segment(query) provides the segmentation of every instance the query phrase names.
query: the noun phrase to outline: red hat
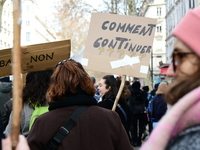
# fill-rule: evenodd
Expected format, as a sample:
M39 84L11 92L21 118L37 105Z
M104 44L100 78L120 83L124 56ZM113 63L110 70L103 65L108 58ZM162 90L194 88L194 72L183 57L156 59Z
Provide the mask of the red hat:
M200 56L200 7L197 7L197 8L189 10L183 18L176 27L172 33L173 35L182 41L189 47L199 56Z

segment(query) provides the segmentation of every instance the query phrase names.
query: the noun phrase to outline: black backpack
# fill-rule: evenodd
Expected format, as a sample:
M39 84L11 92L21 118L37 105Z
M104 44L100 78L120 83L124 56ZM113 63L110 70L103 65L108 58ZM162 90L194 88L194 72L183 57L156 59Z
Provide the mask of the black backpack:
M146 111L145 102L146 100L143 92L138 92L136 93L132 93L130 98L129 99L128 103L132 113L134 114L138 114L143 113Z

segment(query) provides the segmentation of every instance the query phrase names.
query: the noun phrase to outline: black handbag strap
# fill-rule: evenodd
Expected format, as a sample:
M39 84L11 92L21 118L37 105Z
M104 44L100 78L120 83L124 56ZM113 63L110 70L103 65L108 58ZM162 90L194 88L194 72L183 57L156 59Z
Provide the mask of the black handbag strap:
M70 129L74 126L77 120L80 116L87 108L89 106L78 106L78 107L73 113L70 117L65 123L63 126L61 126L59 130L53 138L49 145L48 146L46 150L57 150L59 146L59 145L66 135L69 134Z

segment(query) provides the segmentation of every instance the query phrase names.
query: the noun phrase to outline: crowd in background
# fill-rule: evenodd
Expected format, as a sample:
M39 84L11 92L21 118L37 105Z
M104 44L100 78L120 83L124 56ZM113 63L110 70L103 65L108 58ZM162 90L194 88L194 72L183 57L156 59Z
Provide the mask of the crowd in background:
M22 118L20 124L20 134L24 135L19 137L18 150L28 150L29 148L34 150L49 149L63 149L86 150L93 149L100 150L104 149L113 150L131 150L138 146L142 150L168 150L189 149L196 150L200 149L200 118L199 120L200 112L200 77L200 29L198 25L200 24L200 7L188 11L188 12L172 33L176 38L174 44L174 50L172 54L172 62L169 67L166 76L174 78L174 82L169 85L167 82L156 83L151 93L148 86L141 87L140 82L134 81L131 85L127 83L123 88L115 111L111 111L122 81L120 77L116 77L109 75L103 76L96 88L94 85L95 81L95 77L90 77L79 62L72 59L65 60L56 64L53 70L45 75L39 75L47 71L41 71L27 74L27 78L26 85L23 90L23 109ZM3 142L3 150L10 150L10 138L8 130L12 114L12 97L10 93L12 90L12 83L5 77L0 80L0 99L1 117L0 123L1 137L9 136ZM30 129L30 120L37 107L42 108L48 104L48 110L36 118Z
M127 80L125 86L123 90L117 106L116 111L120 118L122 124L125 130L129 140L130 144L135 147L140 147L142 143L142 140L151 133L152 129L152 122L153 114L157 114L157 110L155 106L151 118L147 109L150 101L158 96L156 92L159 86L159 83L155 85L154 89L150 92L148 86L141 87L140 82L136 81L131 84ZM46 93L50 83L50 78L53 72L51 69L46 71L41 71L28 73L26 76L26 82L25 86L23 90L23 107L21 121L20 129L20 133L26 137L29 135L30 129L30 124L31 116L35 108L38 107L47 106L48 104L46 100ZM90 78L94 87L95 91L94 97L98 106L104 108L111 110L113 106L115 99L121 84L121 77L115 77L112 75L106 75L100 80L97 86L95 77L91 76ZM6 136L10 134L11 121L12 113L12 83L9 79L9 77L0 78L1 82L0 86L1 85L7 85L3 87L8 90L0 97L4 97L4 102L1 107L2 121L2 130ZM158 122L159 120L155 118L154 122ZM166 110L163 109L162 116ZM162 117L160 114L159 119ZM160 84L165 84L164 82ZM149 125L147 128L147 123ZM161 94L163 94L161 90Z

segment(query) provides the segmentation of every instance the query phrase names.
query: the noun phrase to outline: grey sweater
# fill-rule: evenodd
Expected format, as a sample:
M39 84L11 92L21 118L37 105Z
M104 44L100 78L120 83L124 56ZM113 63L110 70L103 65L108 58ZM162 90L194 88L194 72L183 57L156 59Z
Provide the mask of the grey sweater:
M34 109L30 107L28 103L24 103L23 110L22 108L21 120L20 129L20 133L26 137L28 136L29 130L30 119L34 110ZM11 129L11 119L13 115L13 113L11 113L10 117L9 122L4 132L4 134L8 135L9 133L10 135Z

